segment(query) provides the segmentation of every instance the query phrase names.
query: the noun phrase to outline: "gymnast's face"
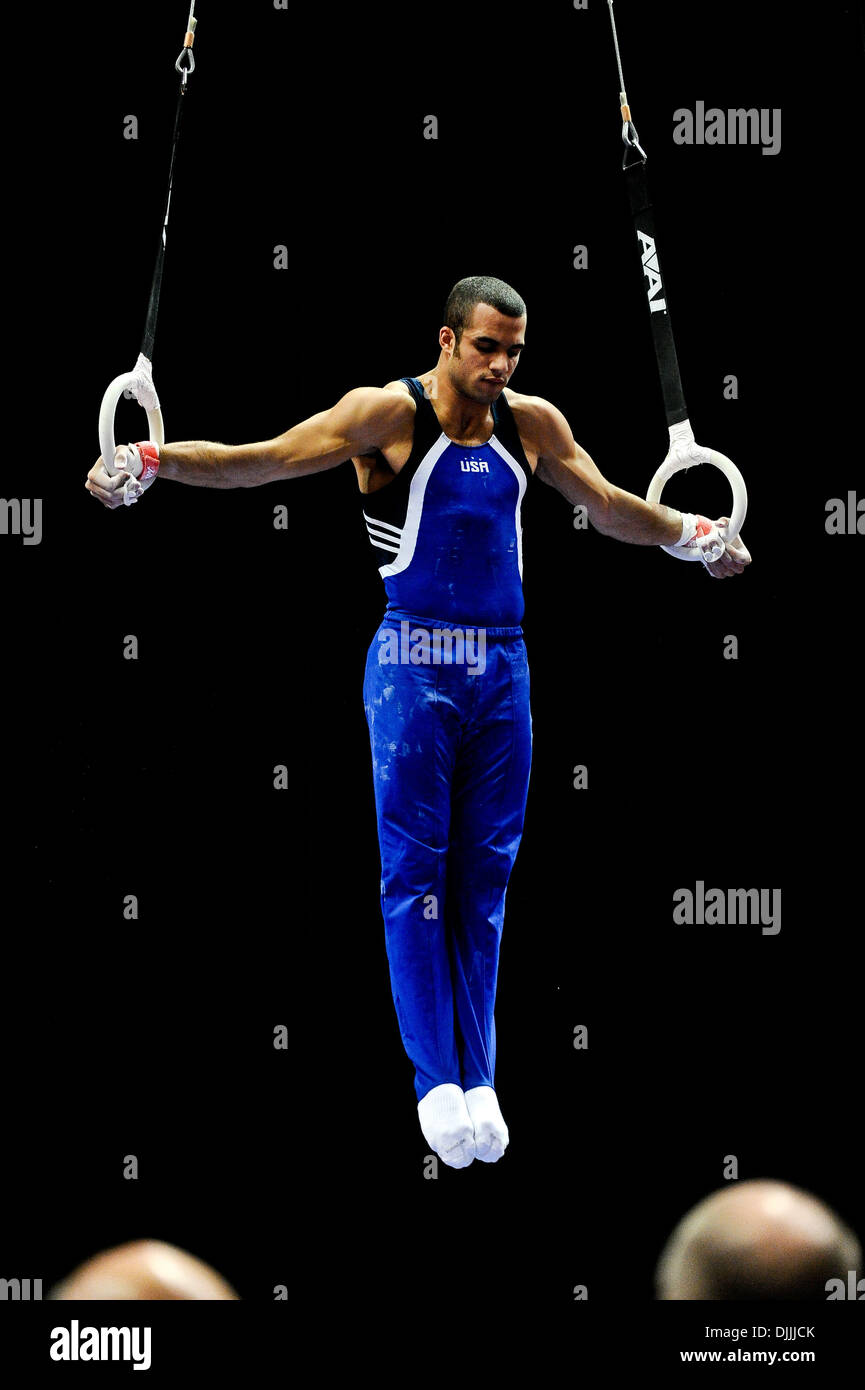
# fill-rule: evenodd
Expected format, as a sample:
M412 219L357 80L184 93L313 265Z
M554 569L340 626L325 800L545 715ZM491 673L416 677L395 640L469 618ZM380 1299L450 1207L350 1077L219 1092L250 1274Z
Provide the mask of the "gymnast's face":
M502 314L487 304L480 303L475 306L470 324L463 330L457 347L452 329L441 329L441 345L453 350L447 365L448 379L456 391L478 403L490 403L498 399L517 365L524 342L526 315L516 318Z

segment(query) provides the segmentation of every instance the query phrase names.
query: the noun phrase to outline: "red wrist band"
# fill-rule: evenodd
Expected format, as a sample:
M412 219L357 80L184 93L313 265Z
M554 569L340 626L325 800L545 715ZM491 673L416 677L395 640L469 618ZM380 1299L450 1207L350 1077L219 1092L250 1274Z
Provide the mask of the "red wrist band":
M158 446L150 441L145 441L134 444L140 454L142 461L142 471L138 481L141 485L155 478L159 469L159 455Z

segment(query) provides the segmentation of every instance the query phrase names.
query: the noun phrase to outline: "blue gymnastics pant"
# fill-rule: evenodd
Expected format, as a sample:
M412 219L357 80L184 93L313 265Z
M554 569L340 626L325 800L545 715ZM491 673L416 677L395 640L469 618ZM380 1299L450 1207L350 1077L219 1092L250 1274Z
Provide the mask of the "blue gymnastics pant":
M415 1069L415 1089L419 1102L432 1087L449 1081L467 1089L494 1083L496 1045L494 1007L507 886L521 840L530 774L532 737L529 670L521 627L473 629L392 609L386 613L368 649L363 694L370 735L381 868L381 901L393 998L404 1048ZM458 640L435 639L436 628L466 635L462 654ZM411 661L411 652L422 656L425 631L428 661Z

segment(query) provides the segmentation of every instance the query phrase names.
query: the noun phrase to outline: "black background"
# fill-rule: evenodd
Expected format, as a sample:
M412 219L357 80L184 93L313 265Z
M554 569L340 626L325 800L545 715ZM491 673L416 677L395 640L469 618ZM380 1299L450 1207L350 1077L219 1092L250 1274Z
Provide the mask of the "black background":
M183 1246L215 1265L251 1304L287 1283L298 1300L377 1318L399 1303L420 1326L438 1299L464 1327L475 1311L538 1307L586 1327L627 1309L650 1348L662 1325L651 1274L668 1231L692 1204L722 1184L724 1155L737 1155L740 1177L782 1177L819 1194L865 1235L853 1092L861 1034L858 1010L860 721L854 556L862 540L825 534L826 501L859 486L857 322L861 312L854 98L862 79L856 6L616 4L628 98L645 148L686 396L697 438L735 458L748 481L751 571L724 584L663 554L575 530L566 500L536 481L524 506L525 632L532 676L534 760L525 833L509 891L499 984L497 1089L512 1139L505 1161L423 1179L425 1145L391 1002L378 897L379 865L362 687L363 662L386 598L364 535L352 466L262 489L215 492L159 481L138 505L110 515L85 494L102 391L137 356L164 194L185 9L167 1L140 9L92 5L53 16L42 84L20 147L23 218L14 223L25 306L15 456L4 468L4 496L43 496L43 543L4 537L8 804L4 1274L55 1281L92 1252L146 1234ZM464 274L498 274L528 302L527 346L513 387L555 401L606 477L641 496L668 446L641 275L622 175L618 86L606 3L495 7L446 1L430 7L201 6L176 176L154 370L169 439L266 440L360 386L431 369L446 292ZM782 930L674 926L671 894L698 881L783 890ZM708 106L782 108L782 151L673 144L673 111ZM664 501L717 516L728 505L724 479L692 473L668 485ZM121 402L116 438L140 438L144 415ZM290 790L273 789L275 765L289 766ZM128 1153L139 1156L139 1181L121 1177ZM572 788L574 765L588 766L589 790ZM123 660L125 635L138 636L139 660ZM276 245L288 246L290 270L273 269ZM134 892L140 918L124 921L123 898ZM738 637L738 661L722 659L726 635ZM422 138L426 115L438 115L438 140ZM576 1025L588 1026L589 1050L573 1049ZM289 1029L289 1051L271 1046L278 1024ZM126 115L138 116L138 140L122 138ZM573 269L574 246L588 247L588 269ZM288 530L272 526L277 504L289 507Z

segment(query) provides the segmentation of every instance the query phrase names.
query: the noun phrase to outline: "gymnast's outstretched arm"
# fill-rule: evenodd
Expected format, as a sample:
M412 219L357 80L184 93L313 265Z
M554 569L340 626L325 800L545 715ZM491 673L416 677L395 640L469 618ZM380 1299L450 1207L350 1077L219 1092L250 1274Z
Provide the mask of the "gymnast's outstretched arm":
M404 431L415 406L409 395L374 387L360 387L349 391L334 406L300 422L272 440L235 446L203 441L189 441L163 444L158 451L158 476L192 485L219 489L248 488L323 471L376 448L385 448ZM116 465L121 471L110 477L105 470L101 455L87 476L86 488L110 510L124 505L120 490L128 477L129 446L118 446Z
M538 455L537 477L560 492L573 505L584 505L591 525L603 534L631 544L675 546L687 538L686 529L690 522L703 523L703 518L691 518L660 503L650 503L608 481L585 450L578 445L562 412L541 397L528 398L531 426ZM744 547L728 543L724 554L711 566L714 577L725 577L742 572L751 559ZM729 519L721 517L715 525L723 525Z

